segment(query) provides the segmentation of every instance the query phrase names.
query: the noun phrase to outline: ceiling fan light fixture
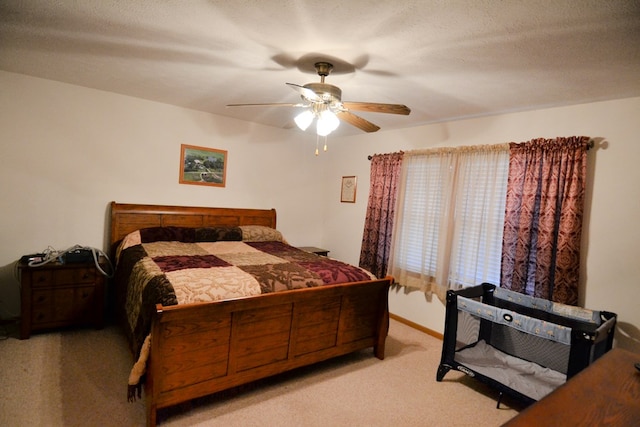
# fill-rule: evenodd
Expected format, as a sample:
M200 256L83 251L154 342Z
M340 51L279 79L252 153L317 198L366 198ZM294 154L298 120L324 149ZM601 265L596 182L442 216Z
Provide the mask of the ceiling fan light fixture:
M304 131L309 127L313 120L315 116L313 112L309 110L305 110L294 118L294 120L296 124L300 129Z
M321 136L326 136L336 129L339 125L340 122L337 116L331 111L327 109L322 111L319 115L317 121L317 134Z

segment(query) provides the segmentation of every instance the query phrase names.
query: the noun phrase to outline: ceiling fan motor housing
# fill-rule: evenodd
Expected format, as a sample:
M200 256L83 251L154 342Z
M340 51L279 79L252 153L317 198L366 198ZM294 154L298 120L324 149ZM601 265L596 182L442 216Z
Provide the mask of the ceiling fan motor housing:
M341 89L336 86L324 83L309 83L304 85L304 87L312 91L326 103L341 102L341 96L342 92Z

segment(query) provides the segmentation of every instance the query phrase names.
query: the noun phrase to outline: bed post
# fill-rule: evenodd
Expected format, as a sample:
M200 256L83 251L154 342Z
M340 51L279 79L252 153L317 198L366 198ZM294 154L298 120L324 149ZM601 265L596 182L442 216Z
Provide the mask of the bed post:
M160 326L163 309L161 304L156 304L156 314L152 322L151 337L156 337L150 340L150 345L149 358L147 364L147 373L145 376L145 403L146 409L147 427L155 427L157 423L157 415L158 387L154 384L154 379L160 373L155 371L158 364L154 364L154 357L157 361L161 356L159 353L160 340L161 340Z
M377 338L376 343L374 346L374 353L377 358L384 361L385 353L385 348L386 338L388 334L389 324L388 297L389 289L394 280L391 276L387 276L385 279L388 283L383 289L379 305L379 315L378 317L379 321L377 329Z

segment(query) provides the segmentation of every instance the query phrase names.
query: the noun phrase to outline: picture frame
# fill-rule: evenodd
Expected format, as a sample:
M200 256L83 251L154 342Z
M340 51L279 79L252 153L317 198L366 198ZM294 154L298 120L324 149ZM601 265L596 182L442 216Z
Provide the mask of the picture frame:
M179 173L179 184L186 184L222 187L226 187L226 174L228 155L227 151L218 149L184 144L181 144L180 168Z
M346 203L355 203L356 199L357 183L357 176L342 176L341 193L341 202Z

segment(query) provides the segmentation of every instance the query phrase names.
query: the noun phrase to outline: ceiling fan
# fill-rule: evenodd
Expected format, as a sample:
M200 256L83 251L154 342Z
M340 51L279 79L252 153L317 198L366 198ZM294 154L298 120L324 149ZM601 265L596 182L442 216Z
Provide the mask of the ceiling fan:
M337 128L341 120L346 122L366 132L375 132L381 128L350 111L355 111L409 115L411 110L407 106L399 104L393 104L341 101L342 91L336 86L325 83L325 77L329 75L334 66L329 62L315 62L315 68L322 81L318 83L309 83L302 86L291 83L285 83L290 87L300 93L303 103L274 103L252 104L230 104L226 107L251 107L274 106L294 107L305 109L293 119L301 130L306 130L313 120L317 118L317 134L324 137Z

